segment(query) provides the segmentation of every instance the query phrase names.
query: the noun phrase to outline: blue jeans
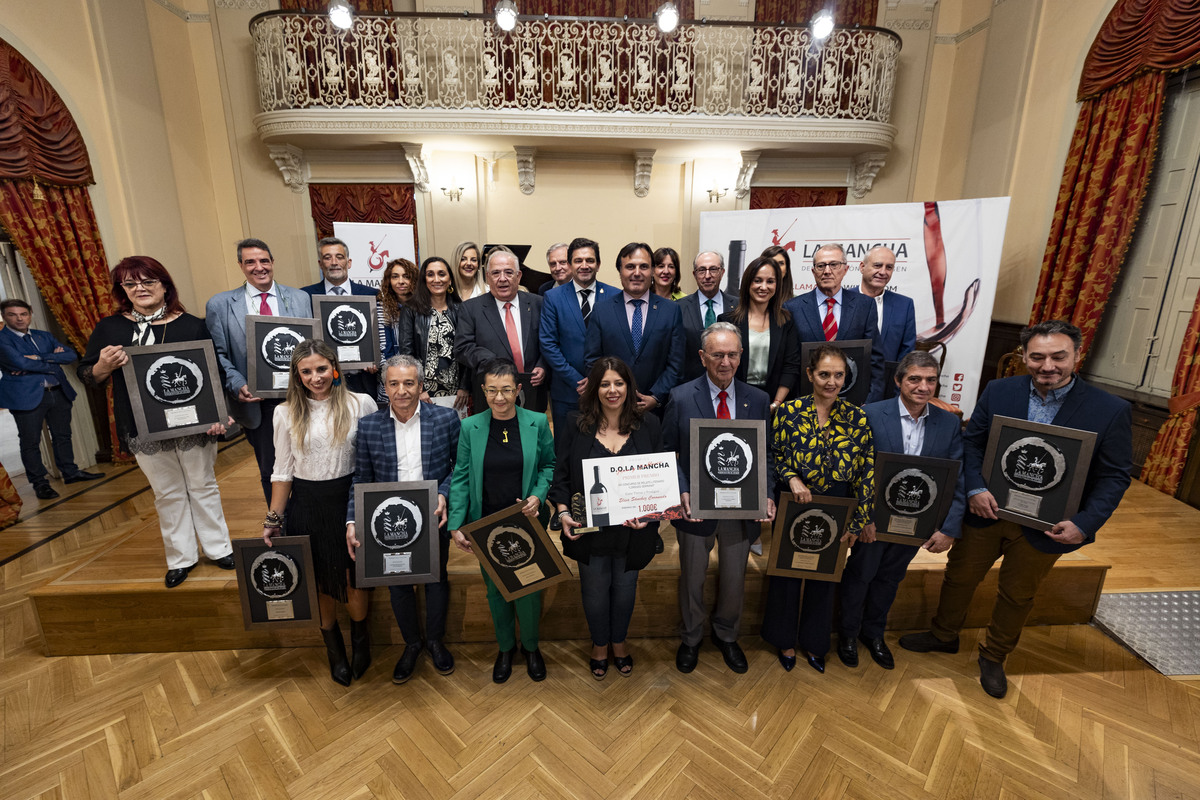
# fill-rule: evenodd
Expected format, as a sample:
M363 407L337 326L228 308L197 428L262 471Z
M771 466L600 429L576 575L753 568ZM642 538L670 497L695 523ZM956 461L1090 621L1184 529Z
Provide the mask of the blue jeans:
M611 643L623 643L626 639L635 601L638 576L638 570L625 571L625 556L596 556L592 555L587 564L579 561L578 566L584 611L594 646L605 646Z
M24 411L11 410L18 432L20 453L26 477L34 487L48 484L47 472L41 457L40 446L43 424L47 424L50 431L55 461L64 479L80 472L74 461L71 428L71 402L58 385L44 391L41 402L32 409Z

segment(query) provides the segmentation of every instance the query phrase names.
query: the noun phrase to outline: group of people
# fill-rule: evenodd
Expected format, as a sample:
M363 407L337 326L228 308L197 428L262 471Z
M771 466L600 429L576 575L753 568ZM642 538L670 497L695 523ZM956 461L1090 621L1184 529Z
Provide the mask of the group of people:
M570 499L585 490L584 458L676 451L684 517L677 522L681 627L675 666L686 674L698 665L705 623L727 667L740 674L748 669L740 639L747 560L784 491L803 504L815 495L855 498L857 506L845 536L855 542L840 583L770 576L761 633L789 672L800 654L819 673L834 639L834 597L840 600L835 649L841 662L855 668L860 643L884 669L895 665L883 632L897 588L918 547L876 541L872 520L876 450L962 460L951 508L923 549L951 553L932 630L900 638L913 651L955 651L970 598L997 557L1005 556L995 608L980 655L981 684L994 697L1005 694L1004 657L1015 647L1038 585L1059 556L1093 540L1128 486L1132 458L1130 406L1075 376L1081 340L1077 327L1054 320L1025 328L1021 341L1028 375L988 383L963 434L958 416L934 405L940 362L915 346L913 300L887 289L896 257L887 247L872 248L862 260L860 289L841 287L850 266L840 245L825 245L812 257L813 290L793 297L789 252L772 247L748 264L734 293L720 291L726 268L721 253L701 252L692 263L698 291L678 297L678 253L634 241L619 250L615 262L620 288L597 281L600 247L581 237L546 251L552 279L537 292L520 291L521 261L507 248L460 244L453 261L389 262L379 291L381 362L377 370L342 371L335 351L319 341L305 341L293 352L287 396L283 401L255 398L246 380L245 317L254 314L311 316L310 295L370 292L348 280L349 250L336 238L317 244L323 280L300 291L276 283L269 246L246 239L236 249L245 284L209 299L204 322L185 314L166 270L152 258L127 258L113 271L113 291L123 311L98 326L78 371L87 382L113 380L118 434L146 471L156 495L168 557L167 586L178 585L198 559L197 541L207 557L225 567L230 546L211 469L219 425L202 435L151 443L139 443L120 371L126 345L212 337L232 411L254 450L268 507L262 534L268 542L281 532L310 535L320 598L320 617L333 679L347 685L371 664L367 591L355 587L353 565L358 545L352 486L379 481L433 480L437 483L441 579L425 586L423 627L413 586L389 586L391 605L406 646L392 673L396 684L411 679L425 650L439 674L453 673L455 660L444 644L449 588L446 567L450 543L470 551L462 526L517 503L560 533L564 553L576 561L592 647L587 668L596 680L634 671L627 640L639 572L662 550L656 522L626 522L582 533ZM982 476L984 450L995 414L1093 430L1099 435L1078 514L1043 532L997 520L997 506ZM689 458L692 418L761 420L767 425L771 475L763 520L706 520L691 516ZM538 644L540 592L509 603L483 573L498 646L492 680L507 681L519 654L534 681L547 675ZM871 339L870 394L861 409L841 397L850 369L838 340ZM517 403L524 383L549 387L552 420ZM711 614L704 601L705 576L714 546L720 563L717 596ZM337 603L345 603L352 625L349 657L337 621ZM884 400L884 364L895 361L895 396ZM813 390L799 395L802 373ZM801 364L801 347L818 342Z

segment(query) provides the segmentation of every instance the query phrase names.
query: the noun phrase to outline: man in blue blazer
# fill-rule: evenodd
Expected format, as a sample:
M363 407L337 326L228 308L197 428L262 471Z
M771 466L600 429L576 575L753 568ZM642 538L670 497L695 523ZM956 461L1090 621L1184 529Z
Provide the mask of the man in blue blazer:
M733 311L740 300L735 288L735 293L721 291L720 285L725 273L724 257L719 253L710 251L699 253L694 260L693 272L698 288L696 292L678 300L685 335L684 368L681 380L688 381L695 379L705 372L700 356L700 334L708 325L717 321L721 314Z
M728 322L718 322L706 328L700 339L706 374L672 389L663 425L664 449L676 452L678 475L685 518L675 521L680 561L680 581L681 643L677 651L676 669L689 674L696 667L707 611L702 594L710 555L714 545L718 548L719 574L716 605L712 615L712 641L721 651L727 666L736 673L745 673L749 667L737 640L740 633L746 568L751 543L759 536L760 521L692 519L690 499L690 426L692 418L769 420L770 400L764 391L735 379L743 349L739 329ZM774 487L768 489L768 522L774 519Z
M1039 585L1061 555L1092 542L1118 505L1129 484L1132 465L1131 407L1127 402L1089 384L1074 374L1080 358L1082 335L1078 327L1059 319L1025 327L1020 338L1027 375L990 381L977 402L964 435L964 465L968 510L962 540L950 553L937 610L930 631L902 636L900 646L918 652L957 652L960 632L973 594L998 557L1004 556L996 601L979 656L981 686L992 697L1003 698L1008 686L1002 663L1017 644ZM1078 512L1046 529L1035 529L997 518L998 504L983 478L983 462L993 418L999 415L1097 433Z
M615 288L597 280L600 253L598 244L592 240L580 237L573 240L567 248L573 278L569 283L549 290L545 293L538 334L541 351L551 370L550 389L554 421L565 421L569 412L578 408L578 399L585 386L585 340L590 315L597 305L619 293Z
M236 246L238 263L247 281L237 288L215 295L206 304L206 324L211 334L229 402L230 414L243 428L256 456L265 499L269 504L271 493L270 476L274 466L273 413L280 400L264 400L254 395L248 385L247 374L246 315L261 315L312 318L311 296L301 290L281 285L273 281L273 259L267 243L251 238L240 241Z
M10 409L17 427L21 457L26 476L39 499L54 499L60 494L48 484L48 474L41 457L40 447L43 425L48 424L52 440L54 457L65 484L102 478L102 474L83 471L75 464L71 433L71 405L77 394L66 378L60 366L78 360L73 348L59 342L47 331L31 329L32 308L25 300L11 298L0 304L5 326L0 332L0 407Z
M616 258L623 291L598 303L588 326L584 360L586 372L596 360L604 356L620 358L629 366L637 383L639 408L645 411L660 409L682 375L684 341L681 312L676 302L657 296L652 292L651 251L648 244L633 242L623 247Z
M348 278L352 263L346 243L335 237L325 237L318 241L318 265L323 277L322 281L302 287L302 291L313 297L320 295L333 295L378 296L378 290L355 282ZM365 369L344 371L347 387L353 391L376 397L378 393L377 366L372 366ZM378 327L379 348L382 354L385 345L383 327Z
M440 577L436 582L424 584L426 619L424 643L418 618L415 585L389 586L392 608L406 646L393 672L393 682L400 685L411 678L422 650L428 648L433 663L439 674L448 675L454 671L454 659L443 645L449 597L449 584L447 570L449 535L446 527L451 480L458 448L460 420L453 409L419 401L423 388L423 365L409 355L397 355L385 362L384 386L389 402L388 407L359 420L356 443L354 484L381 482L434 480L438 483L436 515L439 528ZM356 534L354 489L352 484L347 515L346 541L352 559L361 543Z
M812 270L815 284L814 290L797 296L783 304L791 312L799 343L868 339L873 342L871 362L871 382L867 402L882 399L885 358L881 349L875 303L857 292L843 290L842 281L848 269L844 250L839 244L821 246L814 254Z
M863 295L875 301L879 335L879 343L885 362L897 362L914 349L916 338L914 300L894 291L885 291L894 273L896 257L890 248L880 245L869 250L860 265L861 281L858 291Z
M964 476L960 466L955 486L940 487L940 491L952 491L953 498L947 514L931 537L921 546L876 541L874 522L865 526L849 557L839 586L841 612L837 652L842 662L851 668L858 665L857 640L862 642L875 662L886 669L894 669L894 658L884 638L887 617L907 568L920 548L937 554L948 550L960 536L965 504ZM900 361L895 374L899 397L864 405L877 451L962 461L963 452L960 421L957 416L930 403L938 388L939 363L927 352L917 351L908 354ZM881 502L881 492L876 492L876 502Z

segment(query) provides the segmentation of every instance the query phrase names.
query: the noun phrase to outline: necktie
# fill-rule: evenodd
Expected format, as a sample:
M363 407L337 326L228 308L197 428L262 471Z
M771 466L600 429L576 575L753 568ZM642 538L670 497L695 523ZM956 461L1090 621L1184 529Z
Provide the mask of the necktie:
M259 314L268 316L273 315L268 302L268 293L263 292L259 294L260 300L260 305Z
M728 394L724 389L718 393L717 419L731 419L731 416L727 402Z
M642 340L643 317L641 307L645 301L640 299L636 299L631 301L634 307L631 325L631 333L633 341L635 357L640 351Z
M512 302L506 302L504 306L505 310L505 318L504 322L509 346L513 356L513 361L518 373L524 372L522 355L515 320L512 313Z
M837 332L837 323L834 314L835 299L831 297L827 299L827 312L823 322L823 329L826 341L832 341L836 338Z
M585 323L587 323L591 310L589 299L592 289L581 289L580 292L582 299L580 309Z
M711 298L706 301L707 309L704 320L704 326L707 327L715 323L716 317L713 307L714 300Z
M345 295L345 289L340 286L333 286L332 289L332 293L336 295Z

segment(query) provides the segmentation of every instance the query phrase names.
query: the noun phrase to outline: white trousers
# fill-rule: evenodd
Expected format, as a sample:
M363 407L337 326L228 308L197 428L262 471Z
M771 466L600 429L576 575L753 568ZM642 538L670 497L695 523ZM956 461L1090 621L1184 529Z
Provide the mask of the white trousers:
M216 442L186 450L169 450L150 455L136 454L136 461L146 476L155 495L155 506L158 513L168 569L186 568L197 563L199 558L197 542L209 559L218 559L233 553L214 470L217 451Z

